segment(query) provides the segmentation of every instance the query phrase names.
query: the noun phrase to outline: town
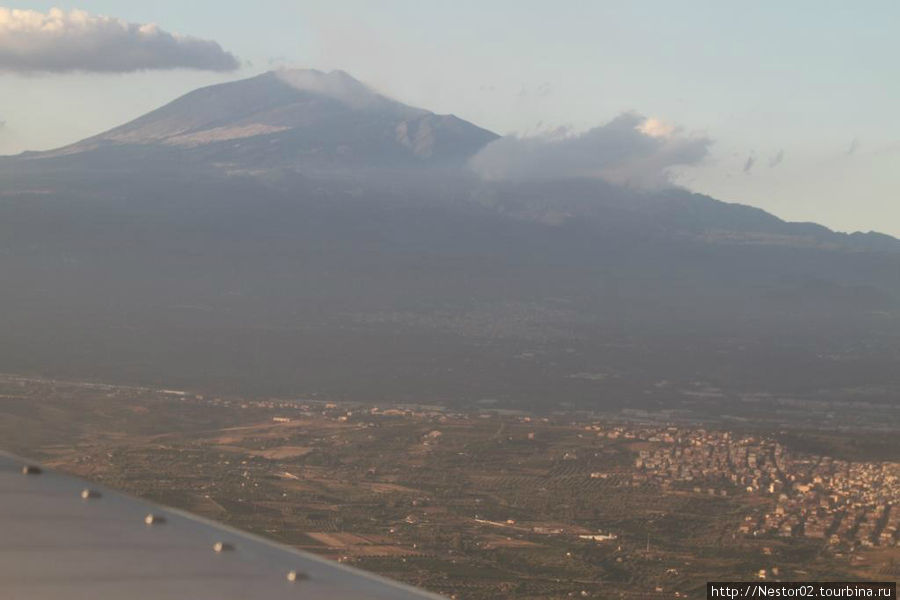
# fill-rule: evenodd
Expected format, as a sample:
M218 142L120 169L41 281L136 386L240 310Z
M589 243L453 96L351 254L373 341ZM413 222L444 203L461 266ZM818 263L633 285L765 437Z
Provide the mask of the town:
M861 546L897 545L900 506L892 510L900 501L900 462L855 463L822 456L796 455L774 440L754 437L737 437L727 432L683 431L675 427L655 432L642 432L641 438L663 444L657 449L640 451L636 464L635 481L650 480L664 489L690 489L694 492L725 496L737 493L761 495L775 499L774 507L748 515L738 528L739 533L755 536L778 535L783 537L800 536L827 540L836 553L854 550ZM633 433L616 430L613 435Z
M0 425L6 446L49 465L167 505L181 508L326 557L465 600L512 598L700 598L708 580L892 579L897 577L900 456L893 437L869 432L860 448L851 434L775 430L765 431L635 418L632 414L588 415L564 413L530 414L502 410L402 404L377 406L315 397L296 399L248 398L211 393L0 376Z

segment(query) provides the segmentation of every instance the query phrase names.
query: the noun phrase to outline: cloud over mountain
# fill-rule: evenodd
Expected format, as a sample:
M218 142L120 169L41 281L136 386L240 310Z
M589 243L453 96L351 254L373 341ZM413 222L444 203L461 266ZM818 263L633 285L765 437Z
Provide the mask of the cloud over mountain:
M686 135L680 129L636 113L624 113L604 125L576 134L564 128L534 137L507 136L490 144L471 159L470 166L482 177L489 180L542 180L581 177L602 179L611 183L637 188L657 188L671 185L671 167L696 164L706 157L711 141L707 137Z
M110 17L92 15L84 11L53 9L46 13L29 10L15 10L0 8L0 72L70 72L74 71L115 73L154 69L186 68L219 71L230 71L239 67L238 59L214 41L169 33L152 24L137 24Z

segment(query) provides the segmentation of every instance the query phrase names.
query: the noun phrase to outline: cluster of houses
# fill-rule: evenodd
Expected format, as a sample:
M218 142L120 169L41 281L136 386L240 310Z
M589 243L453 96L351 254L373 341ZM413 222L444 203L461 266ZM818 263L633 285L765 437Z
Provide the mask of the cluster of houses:
M775 502L759 512L747 516L737 529L741 534L751 535L801 536L826 540L833 545L850 547L897 545L900 526L900 463L884 462L848 462L824 456L802 455L790 452L777 441L751 436L736 436L728 432L669 428L653 437L661 443L640 451L635 466L647 480L664 488L685 489L718 496L745 493L771 497Z

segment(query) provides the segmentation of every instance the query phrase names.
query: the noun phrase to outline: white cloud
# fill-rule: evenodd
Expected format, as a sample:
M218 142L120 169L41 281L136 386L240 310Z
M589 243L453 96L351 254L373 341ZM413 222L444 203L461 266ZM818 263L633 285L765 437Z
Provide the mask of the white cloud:
M110 17L92 15L83 11L52 9L47 13L28 10L15 10L0 8L0 71L23 72L130 72L139 70L185 68L219 71L235 70L239 65L238 60L214 41L169 33L152 24L137 24Z
M651 137L668 137L676 133L676 128L657 119L653 118L648 118L636 128L640 131L640 132Z
M624 113L606 124L576 135L564 128L532 137L507 136L491 143L470 160L470 166L482 177L489 180L539 180L581 177L601 179L611 183L639 188L657 188L671 185L671 167L697 164L705 158L712 142L707 137L686 135L678 128L634 113Z
M313 69L287 69L283 68L276 71L277 77L286 83L297 89L312 92L337 99L346 104L356 108L363 108L382 101L381 97L366 86L341 70L334 70L327 73Z

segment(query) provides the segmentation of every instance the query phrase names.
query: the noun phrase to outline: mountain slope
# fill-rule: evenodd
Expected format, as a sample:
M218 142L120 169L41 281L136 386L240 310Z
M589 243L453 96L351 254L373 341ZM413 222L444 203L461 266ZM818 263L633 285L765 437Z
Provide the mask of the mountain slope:
M437 115L428 111L410 107L376 93L340 70L328 73L311 70L288 70L267 73L250 79L199 89L131 122L68 147L41 155L46 158L77 154L113 147L132 146L170 147L185 150L189 154L237 168L264 168L289 167L301 170L321 168L439 166L458 165L498 136L450 115Z
M0 369L290 395L316 393L371 399L475 401L487 398L544 407L572 402L589 408L684 400L679 391L703 381L737 393L831 394L840 399L871 393L888 402L900 388L900 242L878 234L840 234L814 224L785 222L766 212L675 189L646 193L586 179L517 183L484 182L465 168L466 159L496 137L470 123L409 107L374 93L343 73L278 72L196 91L131 123L60 150L0 160L0 334Z
M853 250L900 252L900 241L873 233L839 234L813 224L786 223L764 211L678 190L642 193L592 180L568 180L522 183L482 183L466 170L466 161L498 136L452 115L439 115L383 97L342 71L281 70L243 80L201 88L122 126L55 151L25 154L17 159L0 159L0 174L8 190L94 188L97 193L128 193L140 177L177 179L195 183L197 179L248 174L289 194L307 178L323 180L328 193L373 194L386 201L406 197L417 203L432 203L437 196L456 205L471 203L495 210L510 218L533 220L548 226L575 219L602 231L620 227L673 238L697 238L713 244L739 244L835 247ZM402 193L385 192L385 188L403 189Z

